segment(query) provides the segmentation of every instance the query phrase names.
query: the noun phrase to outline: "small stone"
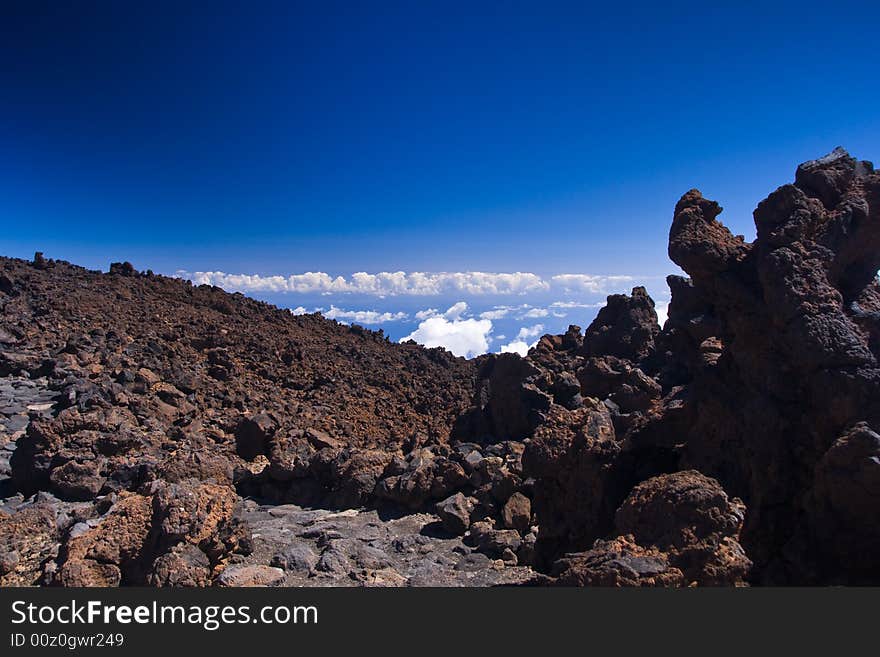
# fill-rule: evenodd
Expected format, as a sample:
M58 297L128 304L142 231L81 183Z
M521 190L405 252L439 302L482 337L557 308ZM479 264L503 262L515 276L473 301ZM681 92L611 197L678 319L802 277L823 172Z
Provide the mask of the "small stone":
M75 501L86 501L94 499L105 483L106 479L100 475L100 468L98 463L94 461L82 462L70 461L52 470L50 477L50 481L53 492L63 499Z
M535 531L531 531L524 536L521 546L517 551L518 564L523 565L533 565L535 561L537 535Z
M228 567L216 578L216 585L226 587L254 587L269 586L279 583L284 577L284 570L266 565L237 565Z
M152 565L148 578L148 582L155 586L190 587L202 587L210 585L211 573L211 566L208 557L196 546L184 543L176 545L172 550L156 559Z
M472 470L477 469L483 459L482 455L478 450L473 450L465 456L464 461L468 468Z
M501 556L501 560L507 565L516 566L518 562L517 554L508 547L503 550Z
M499 556L508 548L515 554L522 542L519 532L512 530L496 530L491 521L481 521L473 524L470 529L469 543L475 545L478 550L491 556Z
M329 436L326 432L313 428L308 428L305 432L306 437L315 449L319 450L325 448L331 448L336 449L344 447L346 444Z
M365 586L370 587L400 587L406 585L408 579L392 568L385 568L377 570L367 570L357 575L356 579Z

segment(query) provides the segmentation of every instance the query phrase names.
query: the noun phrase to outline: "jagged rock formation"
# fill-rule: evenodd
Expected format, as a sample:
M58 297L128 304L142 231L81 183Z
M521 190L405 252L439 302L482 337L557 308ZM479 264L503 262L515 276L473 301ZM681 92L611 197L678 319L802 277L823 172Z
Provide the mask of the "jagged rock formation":
M840 150L798 168L794 183L775 190L754 212L758 238L750 244L717 221L721 206L691 189L675 207L668 254L690 277L670 276L669 319L661 332L652 301L643 288L612 297L585 331L574 325L562 336L544 335L525 359L510 353L465 361L438 349L390 344L381 333L290 313L243 297L138 271L122 262L103 275L37 255L32 262L0 259L0 430L15 441L0 456L0 584L233 586L320 583L368 585L514 583L530 578L535 564L541 582L565 585L653 586L878 583L880 484L880 174ZM348 509L339 514L300 507Z
M624 532L618 525L628 491L649 476L692 468L718 480L726 493L742 499L747 509L742 531L724 533L729 552L720 569L715 556L701 566L716 573L707 579L684 570L682 582L733 583L746 573L741 548L754 563L748 578L757 583L860 583L880 581L880 569L870 555L879 542L876 521L880 500L877 429L880 416L879 332L880 328L880 175L839 149L825 158L799 166L795 182L777 189L754 211L758 238L751 244L732 234L717 220L721 207L692 189L676 205L668 253L692 278L669 277L672 298L665 330L658 335L648 313L608 312L622 327L603 317L599 335L644 336L641 350L603 339L604 356L587 346L595 331L588 329L582 352L587 360L564 358L581 382L581 394L606 400L582 415L556 408L536 431L524 457L525 473L535 475L540 557L546 568L569 551L588 550L583 558L556 569L565 582L672 583L674 562L663 546L627 537L594 544ZM661 551L665 564L636 575L609 571L608 554L619 554L635 560L642 550ZM615 309L644 303L636 289L630 302L615 298ZM651 522L656 508L649 504L634 526ZM547 356L537 348L528 358L539 365Z
M748 509L742 541L757 567L757 578L765 582L876 582L880 571L852 552L868 553L877 543L878 482L880 467L874 458L873 430L880 426L880 374L877 332L880 327L880 282L880 177L869 163L857 161L840 149L826 157L798 167L794 184L782 186L756 207L757 240L749 245L731 234L716 219L721 207L692 190L678 203L670 236L670 256L691 275L694 293L701 298L718 329L719 358L694 372L690 401L683 408L689 430L682 463L718 478L728 491L745 499ZM847 473L858 473L860 495L844 483Z
M120 584L170 586L208 586L231 552L250 552L251 539L249 530L232 515L238 498L230 487L189 480L178 483L155 482L145 494L122 493L104 516L72 527L51 572L51 582L67 586L116 586Z

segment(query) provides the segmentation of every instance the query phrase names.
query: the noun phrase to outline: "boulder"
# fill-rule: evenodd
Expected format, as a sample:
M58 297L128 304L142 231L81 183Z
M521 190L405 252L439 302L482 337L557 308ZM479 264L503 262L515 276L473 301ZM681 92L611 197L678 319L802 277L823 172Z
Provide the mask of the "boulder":
M503 525L505 528L518 530L521 533L525 533L531 525L531 502L528 497L519 492L514 492L503 506L501 514Z
M496 529L492 521L479 521L472 524L469 530L468 543L472 545L479 551L491 557L498 558L505 554L506 549L511 554L515 554L522 544L522 539L518 531L505 529Z
M0 586L30 586L42 583L43 565L55 556L60 532L55 509L50 502L37 502L18 509L11 513L6 513L0 510Z
M51 491L61 499L77 501L87 501L95 498L102 488L106 480L101 474L100 462L95 461L80 462L72 460L52 469L49 479Z
M232 488L188 480L175 484L157 483L149 495L122 493L103 518L79 531L70 533L60 550L53 578L54 583L66 586L114 586L122 584L179 585L203 586L209 582L216 567L234 552L248 553L250 546L250 535L246 527L234 517L236 497Z
M477 503L475 499L458 492L437 503L435 507L435 511L440 518L444 528L450 533L454 535L463 535L467 530L470 525L471 519L471 515Z
M223 587L260 587L271 586L280 582L285 575L282 569L264 565L237 565L228 567L215 579L215 585Z
M285 547L283 551L275 555L272 560L270 565L288 571L301 571L307 573L312 571L317 564L318 558L312 549L306 544L295 543Z
M618 509L615 518L615 530L618 534L631 536L640 546L655 547L666 553L669 563L679 569L687 582L702 585L738 585L743 583L752 564L738 542L745 515L745 505L737 498L730 499L717 481L694 471L684 471L652 478L635 487Z

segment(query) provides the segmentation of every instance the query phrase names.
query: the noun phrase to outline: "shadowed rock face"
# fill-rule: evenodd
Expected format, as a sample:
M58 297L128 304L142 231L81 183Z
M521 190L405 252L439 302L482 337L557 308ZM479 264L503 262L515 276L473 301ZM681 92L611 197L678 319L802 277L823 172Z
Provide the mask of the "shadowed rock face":
M783 185L756 207L757 240L745 245L714 218L721 209L692 190L679 201L670 236L670 256L691 275L693 288L709 309L722 349L715 364L697 369L690 387L694 393L686 409L688 434L682 462L718 478L728 490L744 499L749 506L742 541L757 566L758 579L769 582L849 582L880 577L877 567L852 559L832 528L844 529L850 545L876 545L876 523L854 521L864 516L866 504L880 513L880 498L845 492L841 470L859 471L866 481L873 481L872 470L880 467L872 457L869 436L880 420L880 374L877 339L880 299L877 271L880 266L880 178L869 163L859 162L841 150L798 167L795 184ZM674 295L670 315L678 303Z
M523 458L527 473L536 476L536 515L541 527L537 548L545 567L565 553L589 548L589 569L573 576L571 562L557 573L566 582L609 581L606 551L632 556L641 549L659 549L667 562L647 583L669 583L669 568L679 568L685 581L732 583L744 576L748 559L754 562L749 578L758 583L860 583L880 581L880 565L869 557L879 544L876 522L880 509L877 429L880 425L880 283L880 177L869 162L859 162L840 149L823 158L798 166L795 182L773 192L754 212L758 239L748 244L717 221L722 207L692 189L677 202L670 234L669 255L691 278L669 277L672 299L665 331L653 335L653 348L612 352L616 360L589 350L590 330L584 342L586 361L570 360L586 395L595 394L610 408L613 431L588 429L585 421L559 411L537 431ZM719 495L736 495L747 507L742 530L721 532L730 548L722 560L697 550L705 564L684 566L665 547L643 534L651 524L679 515L675 495L660 504L624 497L634 485L652 475L690 468L713 478ZM634 404L615 403L625 381L632 387L632 370L652 378L659 388ZM633 313L609 312L622 326L602 321L603 334L632 335ZM645 306L636 290L628 303L615 299L616 307ZM617 532L628 537L623 543L592 544ZM625 583L640 583L644 577L617 574ZM528 358L540 362L544 355L535 350ZM691 497L679 498L687 509Z
M630 296L619 294L608 296L607 302L587 329L584 336L582 352L584 356L611 356L635 361L639 361L649 356L654 351L654 340L660 330L654 304L644 287L634 287Z
M596 541L592 549L563 558L554 565L555 583L563 585L657 586L739 586L752 564L737 541L745 508L740 499L729 500L718 482L692 470L650 478L636 486L617 510L614 523L615 538Z

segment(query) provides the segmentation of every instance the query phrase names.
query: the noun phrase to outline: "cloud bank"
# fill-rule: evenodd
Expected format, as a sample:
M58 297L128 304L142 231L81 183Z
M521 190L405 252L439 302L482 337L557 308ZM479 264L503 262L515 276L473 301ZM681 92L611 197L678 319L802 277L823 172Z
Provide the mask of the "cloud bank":
M342 276L333 277L323 272L309 272L287 276L262 276L258 274L229 274L221 271L189 272L181 270L175 273L177 277L190 280L197 285L213 285L227 290L243 292L332 294L341 293L352 293L379 296L413 295L418 296L436 296L444 294L499 295L518 295L549 290L549 283L536 274L530 273L446 272L436 273L414 272L381 272L374 274L359 271L347 278Z
M573 274L562 274L546 279L536 274L527 272L500 273L480 272L381 272L374 274L359 271L347 277L339 276L333 277L324 272L309 272L287 276L264 276L257 274L231 274L220 271L192 272L180 270L174 276L190 280L197 285L213 285L229 291L273 293L336 294L351 293L384 297L401 295L424 296L437 296L445 294L486 295L522 295L558 289L564 292L578 292L603 293L624 288L635 280L633 276Z

